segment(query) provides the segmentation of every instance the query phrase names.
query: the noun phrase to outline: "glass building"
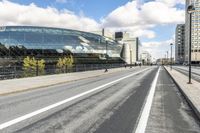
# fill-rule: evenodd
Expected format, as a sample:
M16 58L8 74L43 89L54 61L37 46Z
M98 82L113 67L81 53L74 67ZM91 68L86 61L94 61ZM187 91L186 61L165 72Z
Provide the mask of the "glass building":
M44 52L48 50L60 53L66 52L74 54L92 54L107 55L111 58L121 58L120 56L122 48L122 44L118 43L115 41L96 34L85 32L73 30L57 28L44 27L22 26L7 26L3 27L0 27L0 44L1 42L0 53L2 57L4 54L8 54L9 53L4 50L12 47L20 49L25 49L30 53L31 49L32 51L37 50L44 51ZM17 50L16 53L18 52L19 55L22 54L24 50L20 54L20 50ZM107 51L106 53L106 49L107 47Z

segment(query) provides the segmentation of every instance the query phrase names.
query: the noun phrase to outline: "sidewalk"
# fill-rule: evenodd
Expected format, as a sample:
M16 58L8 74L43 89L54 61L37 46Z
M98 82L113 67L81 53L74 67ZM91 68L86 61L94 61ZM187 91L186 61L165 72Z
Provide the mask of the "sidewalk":
M188 77L181 73L173 69L171 72L170 67L166 67L165 65L165 68L168 72L179 87L181 91L195 112L199 119L200 119L200 82L198 82L194 80L192 80L192 84L187 84L188 82Z
M4 80L0 81L0 95L5 95L18 92L21 92L33 89L41 88L64 83L78 80L83 79L89 78L112 73L122 71L129 70L129 68L127 68L125 69L124 67L122 68L109 69L109 71L105 73L104 70L100 70L81 72L71 73L54 75L42 76L26 78L16 79Z

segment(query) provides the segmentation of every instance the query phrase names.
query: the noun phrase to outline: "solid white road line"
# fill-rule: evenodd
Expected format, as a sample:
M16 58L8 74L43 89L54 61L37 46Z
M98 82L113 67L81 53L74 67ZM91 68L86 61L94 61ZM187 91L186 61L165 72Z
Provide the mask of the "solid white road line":
M145 103L141 114L140 117L138 124L136 128L135 133L145 133L146 128L150 112L154 96L155 92L156 86L157 83L160 70L160 67L153 81L148 95L146 99L146 103Z
M64 104L81 97L96 91L105 87L113 84L125 79L133 76L143 72L151 68L147 68L143 70L135 73L133 73L129 75L113 81L108 83L95 88L85 92L79 94L64 100L48 106L43 108L30 113L20 117L14 119L4 123L0 124L0 130L4 129L10 126L25 120L42 113L54 108L58 107L59 106Z

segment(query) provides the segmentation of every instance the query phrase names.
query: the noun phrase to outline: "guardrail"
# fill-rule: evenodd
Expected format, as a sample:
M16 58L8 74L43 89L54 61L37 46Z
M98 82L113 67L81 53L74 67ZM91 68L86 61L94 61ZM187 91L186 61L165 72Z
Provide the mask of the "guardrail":
M111 68L115 68L124 67L124 64L77 64L72 67L68 68L67 67L63 69L58 68L55 66L47 66L42 73L38 74L41 75L47 75L60 74L65 73L80 72L85 71L98 70L102 70L106 68L111 69ZM0 80L12 79L16 78L31 77L35 77L37 74L36 69L28 72L24 70L22 66L0 66Z

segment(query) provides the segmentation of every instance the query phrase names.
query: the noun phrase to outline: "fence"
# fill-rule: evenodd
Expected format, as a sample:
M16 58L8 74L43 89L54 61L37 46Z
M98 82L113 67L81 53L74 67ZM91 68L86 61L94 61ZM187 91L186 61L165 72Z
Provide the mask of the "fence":
M97 70L101 70L106 68L110 69L113 68L117 68L122 67L125 65L123 64L77 64L70 68L67 68L67 67L63 69L58 68L55 66L46 66L46 67L42 73L39 73L39 75L49 75L65 73L77 72L86 71ZM37 75L36 69L28 72L24 70L22 66L7 66L5 67L1 66L0 69L0 80L11 79L18 78L29 77L33 77Z

